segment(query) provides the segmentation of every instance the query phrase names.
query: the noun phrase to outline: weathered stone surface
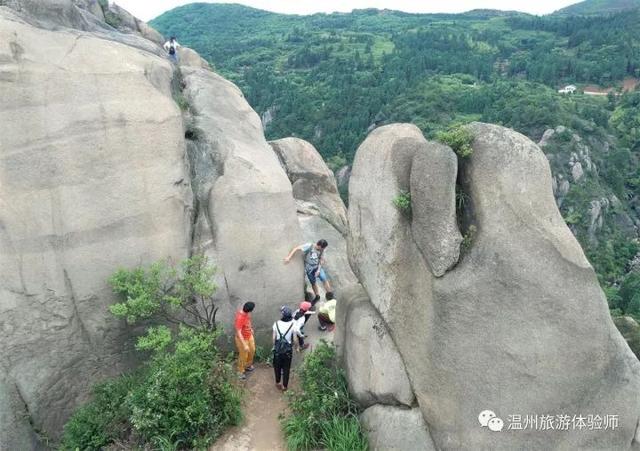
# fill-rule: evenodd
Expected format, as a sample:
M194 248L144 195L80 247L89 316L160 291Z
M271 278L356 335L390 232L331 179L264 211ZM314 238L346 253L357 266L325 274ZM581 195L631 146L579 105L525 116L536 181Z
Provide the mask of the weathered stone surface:
M429 264L434 275L441 276L458 261L462 237L459 232L456 220L456 203L455 182L457 171L457 157L449 147L436 143L427 143L426 152L416 152L412 162L410 176L410 190L412 199L412 235L416 244Z
M198 53L191 49L186 47L178 47L178 57L179 65L188 67L204 69L209 69L210 67L207 61L202 58Z
M329 244L326 254L326 269L334 290L339 293L343 287L356 283L356 279L349 265L345 235L347 230L346 208L338 193L335 178L315 148L308 142L295 138L287 138L270 142L292 185L293 194L296 201L297 215L303 235L304 242L315 242L320 239L326 239Z
M0 66L0 181L0 328L2 339L0 365L4 370L1 386L0 412L12 412L16 392L20 394L35 426L55 438L71 410L86 397L89 385L130 366L127 326L111 316L106 307L115 301L106 280L119 266L130 267L169 257L179 260L189 254L192 198L184 157L185 151L181 113L170 94L172 68L165 59L99 36L64 28L54 32L26 24L5 7L0 8ZM5 438L15 436L17 427L11 420L0 422L0 448L5 449ZM68 6L63 2L43 2L36 5L43 14Z
M347 374L350 391L361 406L368 407L374 404L403 405L410 407L414 404L415 398L401 358L384 322L370 301L361 285L357 284L347 288L342 294L337 305L336 328L336 341L339 345L338 355Z
M194 110L194 138L190 143L192 181L197 198L198 217L194 239L194 249L204 251L219 266L219 320L227 325L231 323L234 311L250 299L258 304L253 314L255 331L265 344L270 334L270 328L282 305L300 302L303 291L303 272L301 260L285 265L283 259L294 245L300 243L302 239L290 182L264 137L259 117L250 107L237 87L209 70L183 67L184 80L186 84L185 94Z
M316 206L321 216L341 233L345 234L347 230L346 209L338 193L335 177L315 148L309 142L296 138L291 137L269 142L278 156L292 184L293 193L296 200L310 203Z
M374 451L436 451L437 449L427 431L427 427L418 408L409 409L382 405L374 405L363 412L360 417L361 423L368 436L370 448Z
M474 135L473 154L463 165L460 180L469 200L467 213L478 229L470 248L454 268L439 278L433 276L412 236L412 226L389 205L399 188L412 188L398 183L393 169L409 167L412 158L407 144L418 140L412 126L394 126L393 134L379 128L368 137L356 154L350 186L349 219L351 234L349 251L352 267L387 325L405 365L421 411L437 449L629 449L634 439L640 414L640 365L612 323L603 294L593 271L555 206L548 163L541 151L523 135L501 127L475 123L468 128ZM614 431L569 431L561 436L555 431L515 431L496 433L480 427L477 415L488 408L506 420L508 415L529 412L574 415L616 411L620 426ZM411 190L413 205L424 201Z

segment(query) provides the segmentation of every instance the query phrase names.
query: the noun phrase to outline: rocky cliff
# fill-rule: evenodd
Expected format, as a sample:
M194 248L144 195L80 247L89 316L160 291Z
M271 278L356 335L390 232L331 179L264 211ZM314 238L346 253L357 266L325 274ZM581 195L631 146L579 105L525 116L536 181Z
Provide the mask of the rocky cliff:
M349 189L350 261L364 289L353 288L339 308L338 342L353 393L366 409L362 418L376 449L640 449L638 422L640 415L640 364L612 323L597 277L555 206L549 163L538 147L522 135L501 127L477 123L468 127L474 137L472 156L457 168L452 150L425 141L416 126L391 124L373 131L356 153ZM559 430L562 416L592 418L592 426ZM410 192L412 218L397 209L392 201L402 191ZM604 430L602 420L594 427L593 418L614 414L618 426ZM417 425L398 442L395 425L411 421ZM522 424L528 416L554 418L544 427ZM467 199L456 220L455 189ZM460 226L466 238L459 256Z
M0 5L0 147L0 328L3 337L0 358L0 449L23 450L35 447L40 435L56 439L70 412L85 399L91 384L136 365L129 328L109 314L107 306L115 301L106 280L119 267L133 267L161 259L181 260L194 252L205 252L217 266L219 321L228 326L234 310L246 300L257 301L254 324L262 337L282 304L300 301L303 284L301 262L283 265L282 260L289 248L302 240L290 181L263 135L259 119L235 86L215 74L193 50L182 49L179 68L169 62L160 46L162 36L117 6L91 0L1 0Z

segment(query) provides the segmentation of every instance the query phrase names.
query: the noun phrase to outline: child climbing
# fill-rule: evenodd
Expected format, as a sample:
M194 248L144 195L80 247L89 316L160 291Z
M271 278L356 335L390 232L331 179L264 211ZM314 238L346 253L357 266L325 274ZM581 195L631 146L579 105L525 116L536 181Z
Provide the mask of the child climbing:
M293 315L293 318L296 324L296 331L299 343L301 349L304 350L308 349L309 343L304 343L305 336L304 331L304 327L308 319L314 312L309 311L312 307L311 302L305 301L300 303L299 309L296 310Z
M298 250L304 255L304 267L306 275L312 287L315 297L312 304L315 304L320 298L317 282L318 278L323 284L327 294L331 293L332 289L323 267L324 261L324 253L329 243L323 238L315 243L307 243L293 248L289 254L284 260L285 264L289 263Z

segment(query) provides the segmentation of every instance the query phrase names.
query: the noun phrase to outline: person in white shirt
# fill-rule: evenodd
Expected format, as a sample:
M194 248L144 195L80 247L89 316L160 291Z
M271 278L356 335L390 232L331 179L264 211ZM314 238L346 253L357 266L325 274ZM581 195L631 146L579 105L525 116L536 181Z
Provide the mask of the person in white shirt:
M304 301L300 303L299 308L293 314L293 318L296 324L296 331L299 343L301 350L305 350L309 348L309 344L304 342L305 337L304 332L304 326L311 315L316 312L310 311L312 306L311 302Z
M176 40L175 36L172 36L163 46L164 48L168 53L171 60L176 63L178 62L177 55L177 50L180 46L180 45Z
M298 342L298 352L300 349L298 339L298 333L296 323L293 319L291 308L284 306L281 309L281 319L275 322L273 326L273 362L275 377L276 387L285 392L288 387L294 342Z

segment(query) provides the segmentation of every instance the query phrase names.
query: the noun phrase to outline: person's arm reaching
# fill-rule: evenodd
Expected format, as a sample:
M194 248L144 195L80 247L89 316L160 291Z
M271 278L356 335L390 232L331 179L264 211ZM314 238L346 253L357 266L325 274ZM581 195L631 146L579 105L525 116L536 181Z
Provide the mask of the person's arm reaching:
M291 259L295 254L295 253L299 251L303 252L303 249L304 245L300 245L293 248L284 260L285 264L289 263Z

